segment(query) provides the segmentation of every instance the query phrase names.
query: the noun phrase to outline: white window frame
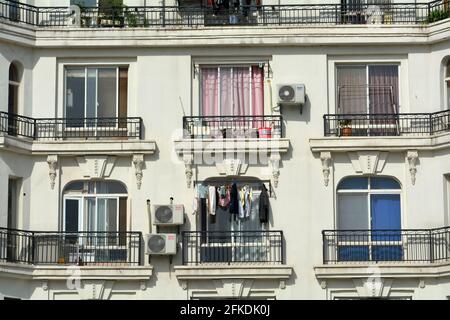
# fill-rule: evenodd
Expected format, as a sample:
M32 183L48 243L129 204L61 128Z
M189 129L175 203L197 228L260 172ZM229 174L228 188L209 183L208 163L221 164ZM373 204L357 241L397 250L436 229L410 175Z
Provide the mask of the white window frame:
M444 87L445 105L446 109L450 109L450 99L449 95L450 87L450 76L447 77L447 74L450 73L450 58L448 58L448 59L445 66L444 75Z
M115 69L116 77L116 85L115 83L116 90L115 94L116 96L115 117L118 118L119 114L119 86L120 68L130 67L129 66L115 65L65 65L63 75L64 73L63 96L63 117L67 119L67 71L71 69L84 69L84 77L85 81L84 86L84 119L86 119L87 109L88 69L95 70L96 76L96 83L95 94L96 98L95 115L96 120L98 116L98 109L99 105L98 98L98 71L101 69ZM119 131L118 124L112 127L104 127L102 126L98 127L97 122L94 122L92 126L88 126L85 121L82 128L91 130L93 128L100 128L100 131L106 128L114 129ZM65 126L64 130L68 131L73 130L77 131L80 129L78 127L74 128Z

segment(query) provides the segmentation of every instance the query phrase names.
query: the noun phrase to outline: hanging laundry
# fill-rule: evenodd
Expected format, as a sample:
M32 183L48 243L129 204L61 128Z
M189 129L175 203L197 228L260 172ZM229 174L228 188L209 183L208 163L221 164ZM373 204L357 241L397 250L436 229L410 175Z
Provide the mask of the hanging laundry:
M243 188L242 187L239 191L239 205L238 203L239 211L239 217L240 219L244 219L245 217L245 212L244 208L245 204L245 189Z
M200 207L199 201L200 201L198 197L196 195L193 199L192 203L192 207L193 213L191 214L196 215L199 211L199 205Z
M216 204L217 206L216 197L216 187L214 186L209 186L208 193L208 210L210 215L215 215L216 213Z
M231 187L229 186L221 186L218 190L218 205L222 208L226 209L230 203L230 195Z
M269 213L270 207L269 196L267 192L267 190L264 184L263 183L262 188L262 189L259 200L259 218L261 223L267 223L269 220Z
M208 195L208 188L207 186L202 184L198 184L197 189L198 197L201 199L206 199Z
M237 187L236 183L233 183L230 192L230 206L229 210L230 214L238 214L239 212L239 196Z
M246 218L250 217L252 206L253 195L252 188L248 186L245 187L244 198L244 214L245 218Z

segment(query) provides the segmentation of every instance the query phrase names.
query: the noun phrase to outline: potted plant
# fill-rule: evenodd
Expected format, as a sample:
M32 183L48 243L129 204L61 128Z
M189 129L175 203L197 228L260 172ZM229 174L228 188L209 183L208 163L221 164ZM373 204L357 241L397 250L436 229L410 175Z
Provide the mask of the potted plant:
M341 129L341 136L350 136L352 135L352 131L351 124L352 120L350 119L344 119L339 121L339 125Z

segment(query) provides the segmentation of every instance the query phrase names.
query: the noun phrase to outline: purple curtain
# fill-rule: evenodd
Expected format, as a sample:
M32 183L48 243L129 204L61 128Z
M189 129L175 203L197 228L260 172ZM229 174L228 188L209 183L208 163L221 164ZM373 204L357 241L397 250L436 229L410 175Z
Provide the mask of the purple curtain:
M339 66L337 69L337 109L339 114L367 114L367 98L366 75L366 66Z
M369 91L370 103L369 107L370 113L377 114L389 114L398 113L398 66L394 65L381 65L379 66L369 66Z

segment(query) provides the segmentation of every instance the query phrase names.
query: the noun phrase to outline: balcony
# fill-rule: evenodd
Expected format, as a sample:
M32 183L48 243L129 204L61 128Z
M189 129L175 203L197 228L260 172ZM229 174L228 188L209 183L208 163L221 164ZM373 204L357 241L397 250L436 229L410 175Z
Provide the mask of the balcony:
M235 138L239 139L262 138L266 139L275 138L283 138L282 121L282 116L187 116L183 117L184 139L220 139Z
M81 7L79 12L63 7L38 7L14 1L0 0L0 18L15 22L41 27L127 28L133 28L137 27L152 28L177 27L196 28L202 26L286 26L319 25L370 24L425 24L449 18L449 7L446 0L438 0L427 3L365 4L317 4L232 6L225 8L202 6L138 6L100 7Z
M0 131L9 135L29 138L33 140L53 140L76 139L142 139L142 119L137 117L121 118L43 118L38 119L2 112L0 112Z
M39 232L20 230L0 228L0 262L5 262L38 266L45 265L71 266L69 265L86 266L139 266L143 264L142 256L142 234L139 232Z
M322 232L323 242L323 264L314 267L317 279L322 280L325 287L328 280L347 279L364 279L376 277L380 279L391 278L403 278L418 279L446 277L450 274L450 227L432 229L374 230L326 230Z
M183 240L182 261L183 265L193 265L217 263L222 264L240 264L244 263L257 264L283 264L284 260L283 256L284 252L283 237L282 231L193 231L191 232L183 232Z
M450 131L450 110L431 113L408 113L386 114L330 114L324 115L324 136L329 137L335 136L336 137L357 136L361 137L376 136L406 136L410 137L419 136L429 136Z
M271 280L280 282L279 286L284 288L284 282L292 275L292 267L285 265L283 231L187 231L182 233L182 266L175 267L177 278L184 283L197 280L211 280L234 281L238 279L250 279L255 280L259 279L267 281Z
M436 229L424 230L355 230L351 231L347 230L327 230L323 231L323 264L352 264L362 262L370 262L417 263L427 263L444 262L450 260L450 227Z

